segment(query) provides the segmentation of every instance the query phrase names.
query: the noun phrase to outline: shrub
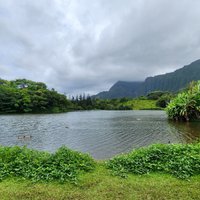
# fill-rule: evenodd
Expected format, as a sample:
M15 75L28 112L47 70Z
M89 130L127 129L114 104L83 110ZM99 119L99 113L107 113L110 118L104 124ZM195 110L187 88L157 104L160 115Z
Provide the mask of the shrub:
M0 180L4 179L8 177L17 177L26 179L30 179L33 181L51 181L56 180L62 182L68 181L76 183L77 178L78 174L82 172L86 172L91 170L95 168L95 163L93 159L88 155L73 151L65 147L61 147L58 151L52 154L29 149L25 147L20 147L16 146L14 147L0 147Z
M189 89L186 91L181 93L169 103L166 110L169 118L178 121L186 121L195 120L200 118L200 81L196 82L192 82L190 85Z
M125 155L121 155L116 157L112 159L107 162L107 167L112 170L114 174L119 176L126 177L128 173L139 174L145 174L153 172L162 172L171 174L179 178L185 179L191 177L189 176L200 174L200 144L194 144L180 145L182 144L171 145L157 144L146 148L142 148L131 152L131 153Z
M147 99L152 100L157 100L161 97L166 94L170 94L168 92L160 91L154 91L147 94Z
M165 94L159 98L156 103L156 105L157 107L166 108L166 107L170 101L172 97L173 96L169 94Z

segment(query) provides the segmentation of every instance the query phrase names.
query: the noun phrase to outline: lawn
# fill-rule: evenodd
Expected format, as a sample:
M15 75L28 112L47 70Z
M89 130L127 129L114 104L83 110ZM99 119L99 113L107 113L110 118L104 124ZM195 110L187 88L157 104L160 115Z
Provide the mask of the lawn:
M193 199L197 200L200 199L200 176L195 176L190 179L190 181L186 180L181 180L169 175L161 174L141 175L143 176L135 175L129 175L127 179L119 178L121 177L112 176L109 170L104 167L101 163L94 171L80 176L80 180L77 185L72 184L68 183L61 184L56 182L42 183L34 183L29 181L25 181L14 179L7 179L1 182L0 183L0 200L25 200L29 199L36 200L58 200L56 199L68 200L118 200L116 199L123 200L148 200L158 200L156 199L169 200L171 199L176 200L188 200Z
M123 200L177 200L200 200L200 144L196 143L182 145L180 144L172 145L157 144L135 150L127 154L120 155L106 161L95 161L88 155L73 151L65 147L61 147L54 153L41 152L23 147L0 147L0 200L66 200Z

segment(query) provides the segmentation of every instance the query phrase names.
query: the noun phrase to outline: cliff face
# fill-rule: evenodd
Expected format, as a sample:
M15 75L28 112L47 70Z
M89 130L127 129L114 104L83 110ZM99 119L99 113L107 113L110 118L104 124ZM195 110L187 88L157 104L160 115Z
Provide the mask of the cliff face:
M139 95L138 90L138 88L140 88L143 82L132 82L118 81L111 87L109 91L100 92L100 93L92 97L95 97L93 98L108 99L118 98L129 97L135 97Z
M105 91L98 94L94 96L95 98L110 99L114 98L131 97L135 97L143 95L145 95L150 92L159 90L162 91L166 91L175 92L185 87L192 81L200 80L200 60L198 60L188 65L187 65L173 72L161 75L146 78L144 82L131 82L119 81L112 86L109 91Z

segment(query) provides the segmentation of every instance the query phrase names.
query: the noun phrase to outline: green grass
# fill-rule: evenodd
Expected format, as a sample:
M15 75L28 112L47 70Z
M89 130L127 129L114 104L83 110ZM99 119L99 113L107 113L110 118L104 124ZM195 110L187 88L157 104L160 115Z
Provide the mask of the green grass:
M106 162L96 162L88 155L75 152L64 147L60 148L57 152L52 154L18 147L0 147L0 172L1 176L0 189L0 200L25 200L29 199L36 200L101 200L142 200L150 199L155 200L159 199L164 200L188 200L192 199L196 200L200 199L200 143L188 145L153 145L149 147L139 149L124 155L118 156Z
M8 179L0 182L0 200L25 200L29 199L34 200L101 200L148 200L192 200L196 200L200 199L200 176L193 177L190 181L182 180L172 177L168 175L160 174L143 175L143 176L130 175L127 179L123 179L119 177L112 176L108 170L102 165L98 165L95 171L82 175L81 175L79 183L75 185L69 183L61 184L55 182L47 183L33 183L29 181L24 181L13 179Z
M132 99L134 100L130 100L124 103L125 106L129 106L134 110L147 110L162 109L158 107L156 105L156 100L146 100Z

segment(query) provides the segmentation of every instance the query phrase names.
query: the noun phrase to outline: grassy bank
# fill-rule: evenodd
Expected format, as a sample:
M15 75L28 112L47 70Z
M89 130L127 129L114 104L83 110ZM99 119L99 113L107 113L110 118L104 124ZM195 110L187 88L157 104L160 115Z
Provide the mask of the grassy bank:
M76 183L79 174L88 172L94 169L96 164L94 160L88 155L73 151L65 147L59 148L55 153L51 153L33 150L29 149L25 147L20 147L17 146L13 147L0 147L0 181L11 177L15 177L19 178L23 180L25 179L30 180L34 182L43 181L48 181L46 182L52 181L65 182L70 181L68 182Z
M168 200L173 199L187 200L192 199L199 199L200 195L200 143L187 145L155 145L145 148L139 149L124 155L118 156L106 162L99 162L95 161L88 155L75 152L63 147L53 154L31 150L26 148L12 147L0 147L0 173L1 177L0 188L0 200L21 199L19 200L32 199L42 200L65 199L75 199L79 200L83 199L87 200L116 199L164 199Z
M128 106L129 107L133 109L131 110L157 110L162 109L156 106L156 100L148 100L132 99L134 100L130 100L124 103L124 106Z
M108 170L104 166L98 165L95 171L85 174L80 176L80 180L77 186L69 183L61 184L55 182L47 183L33 183L29 181L21 181L14 179L8 179L0 182L0 194L1 200L25 200L29 199L36 200L83 200L129 200L176 200L198 200L200 196L200 176L193 177L190 181L182 180L172 177L168 175L160 174L143 175L143 176L130 175L127 179L123 179L119 177L112 176Z
M170 174L178 178L183 179L187 179L192 176L200 174L200 144L186 144L185 145L181 144L172 145L160 144L152 145L148 147L138 149L131 152L127 154L118 156L108 161L107 164L108 168L112 170L114 174L120 176L125 177L129 174L137 174L139 175L152 173L157 172L165 173Z

